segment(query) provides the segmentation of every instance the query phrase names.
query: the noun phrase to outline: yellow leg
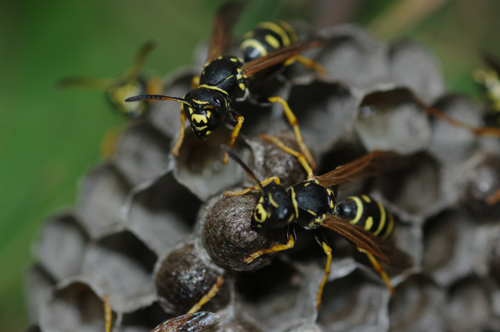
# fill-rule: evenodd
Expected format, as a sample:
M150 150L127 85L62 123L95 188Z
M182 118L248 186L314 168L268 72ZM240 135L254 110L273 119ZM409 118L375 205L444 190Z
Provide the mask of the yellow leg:
M490 205L494 205L500 202L500 189L495 192L495 193L491 195L486 198L486 202Z
M313 172L311 167L310 167L302 153L300 153L292 149L287 146L280 140L276 137L267 135L263 133L260 137L275 144L276 145L286 152L298 158L299 161L307 173L308 180L310 180L314 178Z
M211 288L207 294L203 296L201 300L191 308L188 312L188 314L194 313L198 311L202 306L215 296L224 282L224 280L222 276L218 276L215 285Z
M286 244L276 245L268 249L258 250L260 251L255 252L250 255L244 260L247 264L251 262L260 256L265 255L263 254L287 250L293 248L295 244L295 240L292 234L291 234L287 243Z
M187 119L187 118L184 112L183 105L181 105L180 118L180 123L179 136L175 145L173 149L172 148L172 153L176 156L178 156L180 147L181 147L183 142L185 133L185 129L184 126Z
M241 191L227 191L223 193L224 198L225 197L234 196L240 196L245 194L251 191L260 189L258 185L254 185L254 186ZM261 182L260 183L262 187L264 187L273 181L280 185L280 181L279 177L271 177Z
M191 81L191 87L192 89L196 89L199 85L199 83L200 77L198 76L193 76L192 80Z
M324 272L325 272L324 276L320 284L318 291L316 300L317 304L317 311L319 311L321 307L321 303L323 290L327 280L328 276L330 273L330 271L332 256L331 254L332 250L325 242L322 242L322 246L324 251L327 256L327 260L325 266Z
M300 63L305 67L309 69L312 69L321 75L325 75L327 74L327 70L319 63L309 58L305 57L301 55L297 55L297 57L296 61Z
M272 103L279 102L283 107L286 116L289 122L293 127L297 142L299 146L302 153L310 165L313 170L316 169L316 165L309 150L303 141L299 128L297 119L291 110L288 104L285 100L278 96L274 97L267 99Z
M120 127L114 127L116 128L111 128L106 132L104 137L101 143L101 156L108 160L112 159L116 151L116 148L120 137L123 131Z
M106 332L110 332L111 331L112 319L112 311L110 303L109 298L107 295L103 295L102 297L104 308L105 326L105 330Z
M366 254L371 262L374 268L381 276L387 288L389 289L391 296L394 295L395 291L386 272L385 271L382 266L373 255L365 251L359 250Z
M231 138L229 143L227 145L228 148L231 149L235 141L239 134L241 128L244 121L244 117L242 116L236 116L237 123L234 128L231 134ZM223 164L227 164L229 160L229 156L226 152L224 155Z

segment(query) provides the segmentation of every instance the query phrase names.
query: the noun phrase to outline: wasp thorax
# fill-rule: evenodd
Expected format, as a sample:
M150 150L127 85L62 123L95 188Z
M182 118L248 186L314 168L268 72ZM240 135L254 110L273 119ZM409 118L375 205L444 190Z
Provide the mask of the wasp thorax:
M296 215L292 200L286 191L283 187L273 182L265 187L264 188L264 194L261 195L254 210L252 221L252 228L255 230L264 232L268 230L282 228L295 219Z
M191 127L199 139L204 139L217 129L227 113L227 101L222 94L214 90L202 88L191 90L185 97L185 101L190 105L185 104L183 105L185 113L191 123Z

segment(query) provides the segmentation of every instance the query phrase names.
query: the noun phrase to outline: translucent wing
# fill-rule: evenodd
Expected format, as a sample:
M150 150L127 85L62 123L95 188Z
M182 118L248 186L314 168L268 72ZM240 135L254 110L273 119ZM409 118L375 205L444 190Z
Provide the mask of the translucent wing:
M398 160L401 160L401 156L396 153L392 152L375 151L344 165L338 167L334 170L320 176L315 177L319 182L320 185L325 186L331 186L359 179L371 177L382 173L382 172L394 167Z
M371 233L336 216L332 215L327 215L327 218L320 225L334 231L348 240L353 243L356 247L372 254L386 263L391 266L399 268L407 268L412 266L413 262L411 257L394 247L390 244L382 240Z
M294 56L299 54L304 51L308 49L322 45L324 41L320 40L311 40L302 43L294 44L290 46L278 49L270 53L266 56L256 59L247 63L241 68L248 78L256 73L272 66L283 62Z
M170 319L162 323L152 330L152 332L171 332L188 331L192 332L211 331L215 331L218 326L220 322L219 316L215 314L208 312L196 312L198 313L187 314Z
M222 54L228 45L231 37L232 30L236 22L243 7L241 2L230 2L220 8L215 18L213 30L208 54L207 63L210 63Z
M124 80L136 80L139 75L145 61L149 53L153 50L156 45L155 43L150 41L142 46L135 58L133 62L123 77Z

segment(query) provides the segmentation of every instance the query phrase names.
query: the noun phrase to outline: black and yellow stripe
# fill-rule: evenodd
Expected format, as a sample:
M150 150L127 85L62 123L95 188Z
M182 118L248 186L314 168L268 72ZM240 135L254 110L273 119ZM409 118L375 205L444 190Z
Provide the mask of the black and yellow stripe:
M278 49L297 43L298 40L296 31L291 25L283 21L274 21L272 22L265 22L261 23L252 31L245 35L241 46L244 56L244 61L248 62L267 55L269 53Z
M366 195L362 195L360 196L350 196L344 201L338 203L337 205L336 212L342 217L348 220L352 224L356 225L372 233L376 236L384 240L388 240L394 235L396 226L394 218L391 212L389 211L379 202Z

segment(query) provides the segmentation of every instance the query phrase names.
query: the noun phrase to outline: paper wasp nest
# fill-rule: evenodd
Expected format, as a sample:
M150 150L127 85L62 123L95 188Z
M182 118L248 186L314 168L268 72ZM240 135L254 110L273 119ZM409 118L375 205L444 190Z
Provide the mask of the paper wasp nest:
M303 75L290 77L288 86L277 91L288 98L291 109L295 112L304 138L319 166L316 174L322 174L373 150L394 150L408 158L409 163L377 179L346 188L341 195L370 193L389 207L400 222L394 245L411 255L415 265L407 270L386 268L397 290L393 298L369 263L351 244L332 232L328 233L334 256L319 313L314 302L326 257L309 232L299 230L295 249L262 257L249 264L242 260L257 247L286 242L286 232L278 232L265 239L250 229L250 218L257 196L222 198L223 191L253 184L234 161L222 166L220 144L228 141L230 131L222 127L205 141L199 141L189 129L178 159L169 154L178 129L179 104L157 101L143 119L130 123L122 135L114 159L91 170L81 181L78 204L68 213L48 218L33 249L37 263L26 275L28 309L33 325L41 331L104 331L103 295L110 297L115 331L150 331L164 320L184 314L211 287L218 275L226 279L218 295L202 308L218 315L185 316L194 331L371 331L498 331L500 314L500 227L495 223L500 216L499 208L486 205L484 201L500 184L500 151L483 151L480 139L431 117L413 100L414 96L472 124L479 124L476 104L462 96L444 96L443 79L437 62L423 46L409 42L383 43L355 26L342 26L322 33L333 41L311 52L330 74L324 78L303 70ZM278 135L295 149L292 131L278 106L263 108L245 103L235 105L246 117L243 134L233 149L243 157L261 180L278 174L286 187L306 178L298 160L258 137L263 133ZM197 68L172 74L164 82L165 94L183 97Z

